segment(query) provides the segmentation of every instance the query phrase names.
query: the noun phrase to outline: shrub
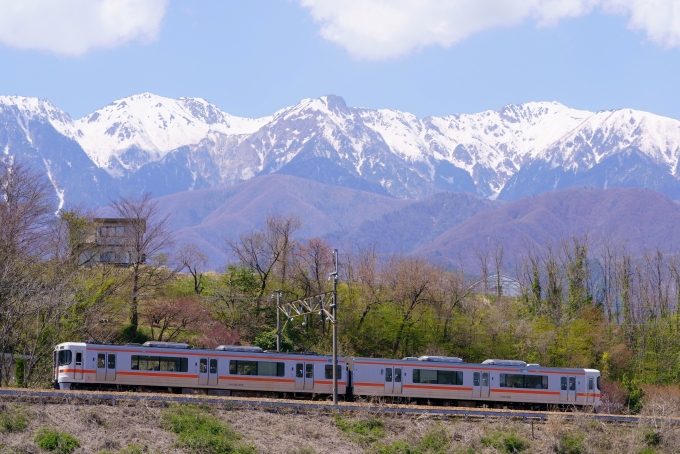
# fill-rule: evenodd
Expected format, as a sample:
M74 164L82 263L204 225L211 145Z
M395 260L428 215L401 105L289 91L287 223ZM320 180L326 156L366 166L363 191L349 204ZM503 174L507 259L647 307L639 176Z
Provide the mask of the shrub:
M481 438L481 441L484 446L491 447L506 453L515 453L520 452L528 448L527 442L514 432L504 433L506 432L495 432L489 436Z
M162 416L161 427L177 434L179 438L177 446L186 449L190 452L199 454L238 453L255 453L254 448L239 442L241 437L226 423L209 414L206 410L193 406L179 406L165 410Z
M651 447L658 447L661 441L661 434L658 432L652 429L648 429L644 434L644 440L647 445Z
M393 444L387 445L379 443L373 446L368 452L372 454L421 454L417 449L411 447L407 442L403 441L395 441Z
M357 443L364 445L368 445L385 436L384 423L380 420L375 418L352 420L346 419L336 414L335 420L337 427L344 433L356 439Z
M80 446L80 442L73 436L65 432L43 428L38 431L34 441L42 449L55 452L59 454L68 454L72 452Z
M445 453L449 452L450 444L450 438L445 428L440 425L433 428L425 434L420 443L419 451L424 453L433 454Z
M23 411L20 407L8 407L4 405L0 405L0 433L17 432L21 432L25 430L28 425L27 419Z
M575 434L565 433L561 435L559 444L556 451L560 454L580 454L585 452L584 443L585 434Z

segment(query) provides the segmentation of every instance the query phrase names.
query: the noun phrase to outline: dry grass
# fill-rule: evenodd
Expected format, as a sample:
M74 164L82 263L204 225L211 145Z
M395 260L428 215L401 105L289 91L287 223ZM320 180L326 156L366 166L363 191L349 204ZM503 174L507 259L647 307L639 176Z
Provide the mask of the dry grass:
M296 414L292 409L278 412L221 406L206 407L210 413L230 425L241 436L243 442L255 447L261 453L311 454L316 453L407 452L394 448L408 446L412 453L508 452L501 447L494 447L482 440L509 434L523 442L528 453L582 452L587 453L665 453L678 452L680 434L667 417L677 414L673 402L659 393L658 401L650 400L647 409L660 417L652 422L635 426L619 426L595 421L586 414L577 413L571 422L561 416L549 417L545 423L532 424L507 418L483 420L443 419L435 416L387 416L373 412L335 413L322 410L310 410ZM50 404L22 404L20 410L27 417L28 425L23 430L0 432L0 453L40 453L34 442L36 432L42 427L70 433L81 442L75 453L118 452L133 444L150 453L176 453L185 452L175 446L177 436L160 426L163 409L158 404L142 403L125 405L121 402L118 406ZM362 422L379 421L380 429L367 438L356 437L346 424L344 432L338 426L338 418L353 427L366 427ZM0 412L8 413L16 410L14 403L0 403Z

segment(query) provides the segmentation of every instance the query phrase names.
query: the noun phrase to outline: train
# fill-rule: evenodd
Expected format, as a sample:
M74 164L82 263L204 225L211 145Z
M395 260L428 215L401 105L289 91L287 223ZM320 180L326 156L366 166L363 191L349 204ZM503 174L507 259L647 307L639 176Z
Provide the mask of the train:
M221 345L214 349L196 349L185 343L149 341L143 344L116 345L79 342L67 342L56 345L54 352L53 387L64 390L77 389L143 391L167 391L175 393L254 397L309 398L327 397L333 394L333 361L331 356L265 351L258 347ZM336 370L339 396L347 400L375 399L436 405L541 410L551 408L590 407L596 411L600 405L600 372L594 369L545 367L516 360L491 359L478 363L466 363L461 358L440 356L421 356L398 359L339 357Z

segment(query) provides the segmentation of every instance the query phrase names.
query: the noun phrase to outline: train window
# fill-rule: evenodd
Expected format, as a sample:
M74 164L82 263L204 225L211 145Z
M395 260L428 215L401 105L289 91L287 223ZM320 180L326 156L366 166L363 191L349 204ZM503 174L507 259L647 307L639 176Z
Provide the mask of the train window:
M305 378L314 378L313 369L313 364L306 364L305 374Z
M499 387L519 388L548 389L548 377L546 376L531 375L511 374L500 374Z
M575 389L575 377L569 377L569 389L570 391L574 391Z
M486 387L489 386L488 380L489 376L489 374L485 372L486 373L482 373L482 386Z
M413 369L413 383L443 384L450 385L463 385L463 375L462 371L448 371L420 369ZM477 382L479 381L479 373L475 373Z
M279 376L281 377L285 375L285 363L281 362L250 361L232 360L229 367L230 371L229 373L233 375L249 375L272 376ZM302 375L302 366L300 363L297 371L300 378Z
M333 378L332 369L332 365L325 365L325 379L331 379ZM341 379L341 376L342 370L340 365L338 365L336 369L336 374L338 379Z
M588 388L589 390L593 390L593 377L589 377L588 382Z
M402 377L401 376L402 372L401 368L395 368L394 371L394 381L395 383L399 383L402 381Z
M210 359L210 374L216 374L217 372L217 359Z
M76 365L82 365L82 352L77 352L76 355Z
M131 355L131 370L158 371L183 372L188 372L188 358L168 357L169 358L159 357L154 357L135 355Z
M69 350L60 350L58 356L58 364L59 366L63 365L67 365L71 363L72 359L72 352Z
M392 368L386 368L385 371L385 382L387 383L392 382Z
M104 367L105 369L105 354L98 354L97 357L97 368L103 369Z
M600 376L598 376L596 381L597 389L600 390Z
M303 378L303 364L301 363L297 363L296 366L296 377L299 378Z
M473 377L473 385L476 386L480 386L480 373L478 372L474 372Z
M203 358L201 358L199 364L199 373L203 373L203 374L208 372L207 363L207 359Z
M561 377L560 386L560 388L562 391L566 391L567 389L567 377Z
M116 367L116 359L115 354L108 354L108 369L115 369Z

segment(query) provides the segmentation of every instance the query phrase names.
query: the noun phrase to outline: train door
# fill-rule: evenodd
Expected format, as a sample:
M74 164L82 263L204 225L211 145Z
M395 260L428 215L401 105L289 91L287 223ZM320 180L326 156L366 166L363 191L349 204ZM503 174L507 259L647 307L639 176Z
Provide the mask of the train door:
M587 378L586 391L586 404L594 404L594 377L589 377Z
M199 381L199 385L208 386L216 386L218 382L218 360L215 358L199 358L199 371L198 375Z
M569 378L568 401L573 402L577 401L576 400L576 378L574 377L569 377Z
M560 376L560 402L576 402L576 377Z
M384 370L384 378L385 376L384 385L384 390L385 394L392 394L394 386L393 368L387 366Z
M116 381L116 354L112 353L108 353L107 356L106 381Z
M473 375L473 397L481 397L481 376L480 372L474 372Z
M393 390L394 394L401 394L402 390L402 369L400 368L394 368L394 386Z
M81 351L76 351L75 356L74 375L74 379L81 379L83 378L84 370L84 363L83 352Z
M490 394L490 383L489 372L482 372L481 375L481 397L485 397L488 398Z
M98 353L96 360L96 378L98 382L106 380L106 353Z
M566 376L561 376L560 379L560 402L567 402L568 400L568 380Z
M313 390L314 386L314 363L296 363L295 370L295 390Z

